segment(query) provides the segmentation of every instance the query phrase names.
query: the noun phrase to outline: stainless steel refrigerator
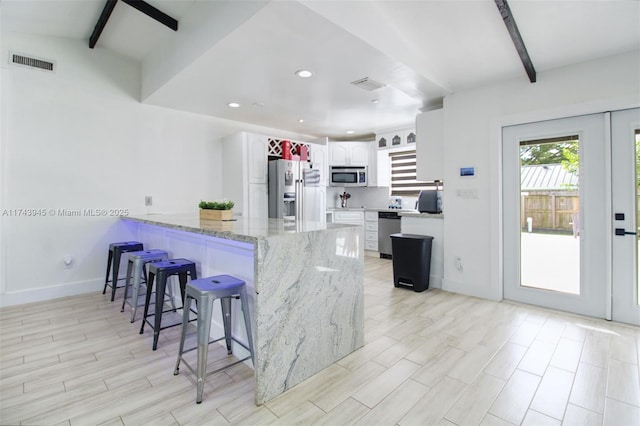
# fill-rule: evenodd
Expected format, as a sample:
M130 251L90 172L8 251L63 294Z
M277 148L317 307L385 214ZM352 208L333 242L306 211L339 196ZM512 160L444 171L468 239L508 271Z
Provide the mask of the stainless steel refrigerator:
M322 209L323 204L321 198L323 194L320 187L320 170L312 168L314 163L280 159L269 161L269 218L275 218L304 221L320 221L325 213Z

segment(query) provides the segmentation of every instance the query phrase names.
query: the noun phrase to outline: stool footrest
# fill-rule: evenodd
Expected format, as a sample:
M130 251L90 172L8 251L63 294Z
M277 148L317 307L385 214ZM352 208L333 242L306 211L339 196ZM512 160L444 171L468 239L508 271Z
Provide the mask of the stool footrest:
M212 371L207 372L204 377L208 377L209 376L217 373L229 368L230 367L241 363L252 358L250 355L249 356L230 363L224 366L218 368ZM190 372L197 377L197 371L193 369L189 363L183 358L185 357L180 356L181 363L185 365ZM178 373L174 372L174 376Z

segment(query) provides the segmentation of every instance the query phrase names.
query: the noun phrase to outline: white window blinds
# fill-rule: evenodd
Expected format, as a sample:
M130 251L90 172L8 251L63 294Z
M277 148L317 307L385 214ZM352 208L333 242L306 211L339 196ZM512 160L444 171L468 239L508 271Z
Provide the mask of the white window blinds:
M391 195L404 196L417 196L421 190L433 189L437 189L437 182L425 182L416 180L416 150L410 150L404 151L389 153L391 166Z

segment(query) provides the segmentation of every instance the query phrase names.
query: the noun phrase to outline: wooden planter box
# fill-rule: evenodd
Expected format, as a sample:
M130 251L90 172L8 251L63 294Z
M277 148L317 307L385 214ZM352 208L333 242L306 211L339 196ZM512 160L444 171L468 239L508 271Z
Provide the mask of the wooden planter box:
M232 220L233 216L233 210L220 210L204 209L200 209L200 219L207 220L217 220L219 221Z

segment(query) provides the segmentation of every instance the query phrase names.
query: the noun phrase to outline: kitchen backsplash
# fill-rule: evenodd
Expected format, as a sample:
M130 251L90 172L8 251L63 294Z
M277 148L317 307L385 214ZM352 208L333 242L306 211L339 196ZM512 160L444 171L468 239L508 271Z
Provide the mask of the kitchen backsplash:
M349 187L345 188L339 187L327 187L327 208L341 208L341 201L339 195L346 192L352 195L348 200L347 207L354 208L364 207L369 208L387 208L389 201L389 187ZM402 197L402 209L414 209L417 197Z

